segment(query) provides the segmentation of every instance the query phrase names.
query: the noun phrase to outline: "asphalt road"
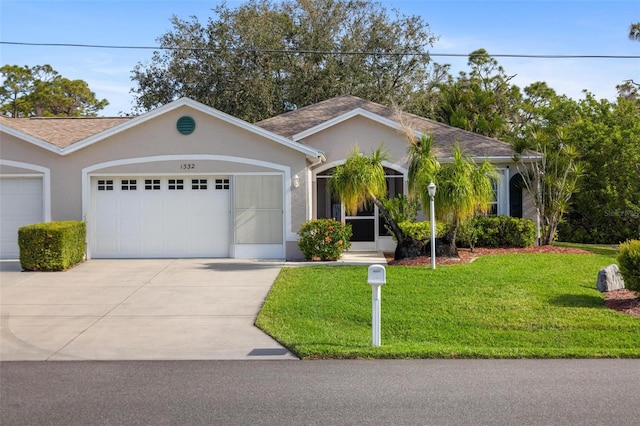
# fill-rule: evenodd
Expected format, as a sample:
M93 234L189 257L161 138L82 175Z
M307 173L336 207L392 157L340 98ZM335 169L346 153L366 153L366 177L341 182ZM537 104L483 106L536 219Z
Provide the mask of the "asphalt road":
M640 360L432 360L388 361L259 361L9 362L0 363L0 425L115 425L119 424L178 425L204 424L211 425L409 425L637 425L640 402Z

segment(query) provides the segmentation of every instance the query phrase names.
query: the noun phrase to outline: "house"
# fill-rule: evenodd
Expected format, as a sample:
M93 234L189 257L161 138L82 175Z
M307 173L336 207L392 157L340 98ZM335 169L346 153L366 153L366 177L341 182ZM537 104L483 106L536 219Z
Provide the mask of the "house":
M466 153L479 160L488 159L497 166L500 174L493 211L498 214L532 217L532 205L519 186L509 144L346 95L251 124L187 98L183 98L136 117L102 118L0 118L0 258L18 258L17 229L23 225L42 221L83 220L87 222L87 258L161 258L166 257L301 258L296 233L301 223L311 218L332 217L352 223L354 232L352 250L393 250L394 244L379 218L375 207L346 218L341 204L331 196L327 184L333 168L344 162L355 146L365 154L383 144L393 160L385 164L390 196L407 192L406 140L402 133L405 128L434 134L434 151L442 163L449 159L452 145L458 141ZM540 157L533 154L528 160L535 161Z

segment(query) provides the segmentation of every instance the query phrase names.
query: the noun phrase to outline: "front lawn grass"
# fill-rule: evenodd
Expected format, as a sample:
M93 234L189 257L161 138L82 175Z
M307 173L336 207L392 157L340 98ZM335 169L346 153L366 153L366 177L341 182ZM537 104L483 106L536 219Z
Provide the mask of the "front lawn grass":
M617 255L619 249L619 245L593 244L572 243L566 242L559 242L555 241L552 245L559 247L577 248L597 254L610 257L615 259Z
M316 266L284 268L275 283L256 321L257 325L303 359L334 358L513 358L640 357L640 318L629 317L604 307L602 294L595 288L599 269L611 263L611 257L594 255L545 254L512 254L482 257L470 264L440 266L434 271L426 267L387 266L387 284L382 287L382 347L371 347L371 288L367 283L367 266Z

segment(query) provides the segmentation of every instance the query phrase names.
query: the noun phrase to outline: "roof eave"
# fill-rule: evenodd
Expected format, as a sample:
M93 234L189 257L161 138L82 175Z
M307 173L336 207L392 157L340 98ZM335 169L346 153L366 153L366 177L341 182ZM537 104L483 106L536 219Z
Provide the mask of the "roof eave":
M249 131L298 151L310 157L317 158L321 155L318 151L299 143L275 134L264 129L227 114L189 98L184 97L165 105L164 105L130 120L100 132L62 149L62 154L65 155L75 152L95 143L171 111L183 106L187 106L211 116L215 117Z
M44 149L57 154L62 154L62 148L59 147L51 143L9 126L5 124L0 123L0 131L20 139Z

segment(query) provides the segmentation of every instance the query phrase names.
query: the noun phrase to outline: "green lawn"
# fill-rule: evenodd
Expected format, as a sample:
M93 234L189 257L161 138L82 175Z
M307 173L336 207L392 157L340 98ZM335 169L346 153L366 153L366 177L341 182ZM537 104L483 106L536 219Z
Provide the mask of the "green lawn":
M553 244L554 246L563 247L576 248L585 250L597 254L614 257L615 258L619 249L618 245L591 244L572 243L564 242L554 242Z
M387 285L382 287L382 347L371 347L371 287L366 283L367 266L319 266L284 268L273 287L257 320L257 325L302 358L510 358L567 357L640 357L640 319L626 316L604 307L603 297L596 289L597 270L613 262L609 255L513 254L481 257L471 264L438 267L435 271L422 267L387 266Z

